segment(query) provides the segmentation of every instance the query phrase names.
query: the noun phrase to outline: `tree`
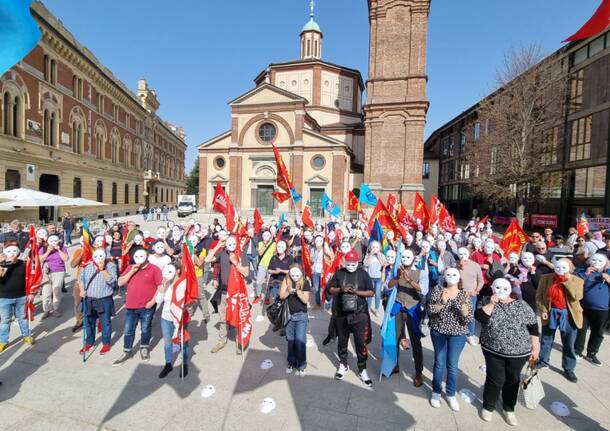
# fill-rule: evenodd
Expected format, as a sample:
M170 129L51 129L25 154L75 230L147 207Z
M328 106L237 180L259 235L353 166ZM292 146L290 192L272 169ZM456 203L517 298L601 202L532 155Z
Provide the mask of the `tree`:
M196 160L195 164L188 176L186 182L186 194L198 196L199 194L199 160Z
M511 51L505 58L504 64L497 72L497 90L480 103L478 111L479 119L485 126L478 139L468 146L464 157L473 171L473 177L469 185L473 194L497 204L512 206L515 210L519 224L523 224L525 209L529 204L546 200L556 191L563 181L560 171L549 173L553 167L543 161L545 153L560 151L556 145L559 139L557 133L561 128L565 105L567 77L565 66L557 55L542 60L541 50L536 45ZM557 166L558 156L552 159Z

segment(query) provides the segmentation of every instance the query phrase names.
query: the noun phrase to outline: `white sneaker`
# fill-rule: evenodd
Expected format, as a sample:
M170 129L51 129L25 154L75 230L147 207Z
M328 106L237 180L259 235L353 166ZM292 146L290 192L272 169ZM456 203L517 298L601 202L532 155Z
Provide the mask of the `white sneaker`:
M478 341L476 337L473 334L472 336L468 336L467 339L468 344L472 346L476 346L478 345Z
M482 420L487 421L485 422L490 422L492 419L493 412L488 410L484 408L482 408L480 413Z
M293 367L291 366L287 366L286 370L286 374L291 374L293 371Z
M334 377L337 380L343 380L345 376L346 373L348 372L349 368L348 366L341 364L340 364L338 369Z
M505 410L504 415L506 423L510 425L511 426L518 426L518 422L516 416L514 412L506 412Z
M306 371L304 370L298 370L296 374L298 377L302 377L301 378L306 376Z
M430 399L430 403L432 407L436 408L440 408L441 404L440 400L441 396L441 394L439 393L435 393L433 392Z
M366 386L371 387L372 385L372 381L368 375L367 371L365 368L360 374L360 378L361 380Z
M458 411L460 410L460 406L456 397L454 396L447 396L447 401L450 407L453 411Z

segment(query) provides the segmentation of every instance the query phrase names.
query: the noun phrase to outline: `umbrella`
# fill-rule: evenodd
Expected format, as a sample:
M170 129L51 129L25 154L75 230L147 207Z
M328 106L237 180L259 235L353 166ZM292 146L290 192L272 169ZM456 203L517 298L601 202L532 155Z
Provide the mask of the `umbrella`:
M5 203L0 203L0 211L14 211L15 209L13 205L11 205L15 202L3 202Z
M71 204L66 206L90 207L95 206L106 206L107 204L100 202L83 198L73 198L71 199L72 203Z
M70 206L73 199L65 197L59 195L51 194L30 189L24 188L18 188L11 190L0 192L0 200L11 201L10 205L14 206L27 207L61 206Z

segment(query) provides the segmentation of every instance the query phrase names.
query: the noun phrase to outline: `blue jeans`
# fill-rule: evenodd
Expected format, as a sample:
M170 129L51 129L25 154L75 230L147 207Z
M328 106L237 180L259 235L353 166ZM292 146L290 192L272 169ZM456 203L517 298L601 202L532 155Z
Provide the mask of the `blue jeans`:
M150 309L143 308L135 309L126 309L124 332L124 351L129 352L133 347L136 327L139 320L141 327L141 333L140 348L148 348L150 343L152 323L156 308L155 306Z
M29 336L29 330L28 323L25 311L26 296L16 298L0 298L0 343L8 343L9 340L10 326L13 315L16 319L20 328L22 337L26 337Z
M72 232L72 228L68 229L67 228L64 232L64 242L66 246L68 246L72 245L72 239L71 241Z
M435 360L433 370L433 393L441 394L441 385L445 375L445 369L447 372L446 396L454 396L456 391L459 359L466 341L466 335L455 336L445 335L431 329L431 337L434 348L434 352Z
M85 343L88 345L93 345L95 340L96 328L96 322L98 318L101 322L102 344L110 346L112 329L111 324L111 318L113 307L113 298L109 297L100 299L103 305L103 312L99 312L94 308L91 309L90 314L86 315L85 324L86 338Z
M374 300L375 298L375 310L377 311L380 309L381 305L381 299L382 287L381 278L371 278L371 279L375 293ZM368 297L367 300L369 307L370 309L371 307L373 297Z
M560 332L562 344L562 368L567 371L574 371L576 364L575 342L577 337L578 331L571 318L568 319L565 332ZM556 329L550 329L547 324L542 326L540 356L540 361L549 364L550 356L555 335Z
M473 336L476 335L476 321L473 317L472 320L468 325L469 331L469 336ZM477 300L477 296L475 295L471 297L471 313L474 317L474 313L476 310Z
M304 370L306 367L306 338L308 322L308 316L306 312L300 312L291 315L290 319L286 327L286 337L288 344L288 352L287 357L288 365L299 370Z
M320 273L313 273L312 276L312 290L314 291L315 299L317 306L321 305L321 280L322 274Z
M173 363L173 348L174 344L172 341L174 330L174 323L161 317L161 326L164 343L165 362L169 364ZM185 341L183 345L182 359L185 364L188 360L188 350L189 346L188 341Z

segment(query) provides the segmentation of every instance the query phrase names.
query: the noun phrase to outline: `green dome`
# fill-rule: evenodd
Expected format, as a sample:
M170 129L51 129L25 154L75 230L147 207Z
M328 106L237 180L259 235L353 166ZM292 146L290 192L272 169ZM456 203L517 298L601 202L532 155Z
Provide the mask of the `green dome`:
M302 30L302 32L309 31L317 31L321 33L321 30L319 26L316 21L312 17L305 25Z

